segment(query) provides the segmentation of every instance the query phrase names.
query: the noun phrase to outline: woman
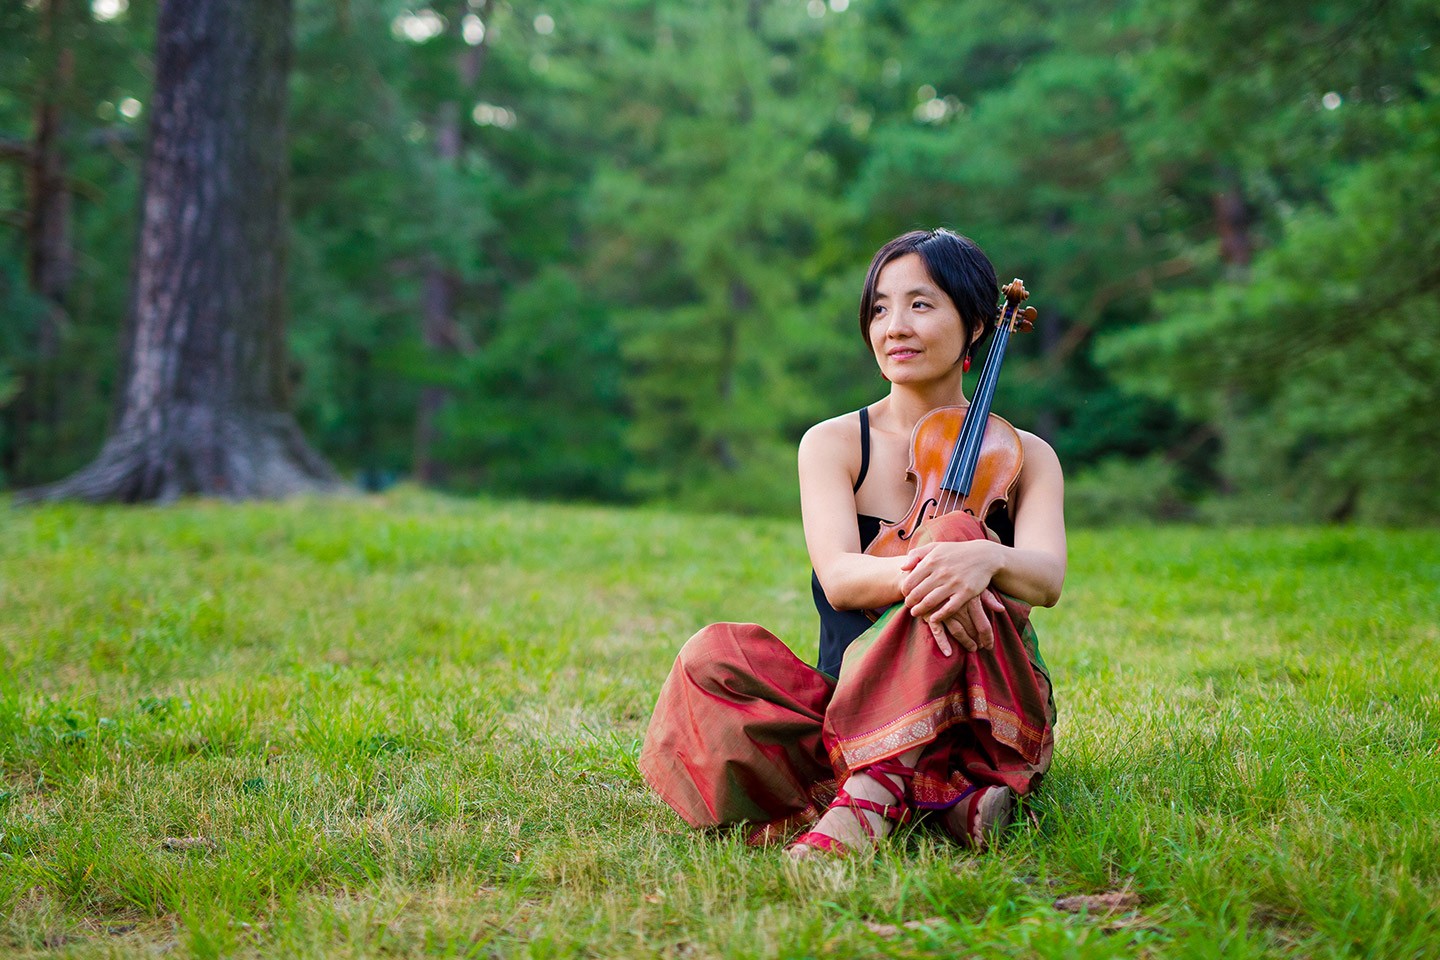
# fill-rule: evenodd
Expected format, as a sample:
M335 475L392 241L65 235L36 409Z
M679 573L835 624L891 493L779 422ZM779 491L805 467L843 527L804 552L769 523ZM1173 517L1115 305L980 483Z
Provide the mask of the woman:
M956 837L977 848L991 843L1012 817L1015 798L1031 792L1050 762L1055 716L1049 681L1027 618L1031 605L1054 605L1060 594L1066 563L1062 471L1053 450L1038 436L1020 431L1024 463L1012 498L980 523L960 512L926 524L931 540L902 557L880 558L862 553L882 521L907 514L916 490L906 476L912 430L919 419L937 407L967 404L961 381L975 347L994 324L999 291L992 264L972 241L944 229L906 233L883 246L871 262L861 299L860 328L891 390L868 408L817 424L798 448L802 512L822 630L819 669L800 663L776 637L754 624L712 624L686 642L662 690L641 756L641 770L657 793L694 827L754 822L753 842L781 839L810 824L789 848L796 858L870 845L917 810L930 812ZM890 608L873 626L861 611Z

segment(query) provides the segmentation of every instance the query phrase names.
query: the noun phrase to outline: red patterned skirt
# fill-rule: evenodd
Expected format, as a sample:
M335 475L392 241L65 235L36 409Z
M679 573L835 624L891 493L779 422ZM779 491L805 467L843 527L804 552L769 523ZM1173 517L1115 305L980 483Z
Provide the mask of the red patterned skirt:
M1025 604L1004 596L1005 613L989 612L996 640L994 649L941 655L926 625L897 604L847 648L837 680L800 661L777 637L755 624L719 623L705 627L684 645L662 689L641 750L640 768L648 783L685 821L698 828L751 822L757 839L770 838L816 819L850 773L921 747L911 791L918 809L947 810L982 785L1006 785L1022 797L1033 791L1051 761L1055 713L1049 680ZM933 522L932 536L952 540L984 538L982 526L965 514L952 514Z

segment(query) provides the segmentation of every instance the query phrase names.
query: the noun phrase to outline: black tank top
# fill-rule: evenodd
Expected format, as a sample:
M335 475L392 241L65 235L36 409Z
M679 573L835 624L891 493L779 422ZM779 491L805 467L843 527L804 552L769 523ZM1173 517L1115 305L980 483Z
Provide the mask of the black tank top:
M828 601L812 568L812 593L820 619L819 658L817 668L831 677L838 676L844 651L852 641L870 627L872 621L860 610L836 610ZM852 489L858 492L868 472L870 445L868 408L861 408L860 414L861 465ZM986 522L1006 546L1013 546L1014 533L1009 511L1002 506L991 512ZM866 515L856 515L862 551L878 536L882 519Z

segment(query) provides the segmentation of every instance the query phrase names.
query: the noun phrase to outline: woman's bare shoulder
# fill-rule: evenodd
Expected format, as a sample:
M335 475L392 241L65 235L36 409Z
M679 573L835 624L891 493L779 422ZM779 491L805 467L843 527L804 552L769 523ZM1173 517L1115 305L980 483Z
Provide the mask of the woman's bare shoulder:
M1016 428L1020 437L1022 452L1024 456L1024 471L1029 474L1042 472L1046 474L1060 475L1062 471L1059 459L1053 448L1046 440L1034 433Z
M852 411L817 423L807 430L801 441L802 448L806 445L824 448L838 447L842 445L858 445L860 425L858 411Z
M818 465L822 463L843 465L853 472L858 469L860 434L859 411L852 411L820 422L810 427L802 437L799 448L799 457L802 468L807 464Z

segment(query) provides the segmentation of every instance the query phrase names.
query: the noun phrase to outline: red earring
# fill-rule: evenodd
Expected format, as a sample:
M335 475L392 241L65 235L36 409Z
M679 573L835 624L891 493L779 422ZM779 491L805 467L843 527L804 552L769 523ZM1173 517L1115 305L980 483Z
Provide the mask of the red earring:
M962 368L962 372L968 372L971 366L971 358L967 353L964 358Z

